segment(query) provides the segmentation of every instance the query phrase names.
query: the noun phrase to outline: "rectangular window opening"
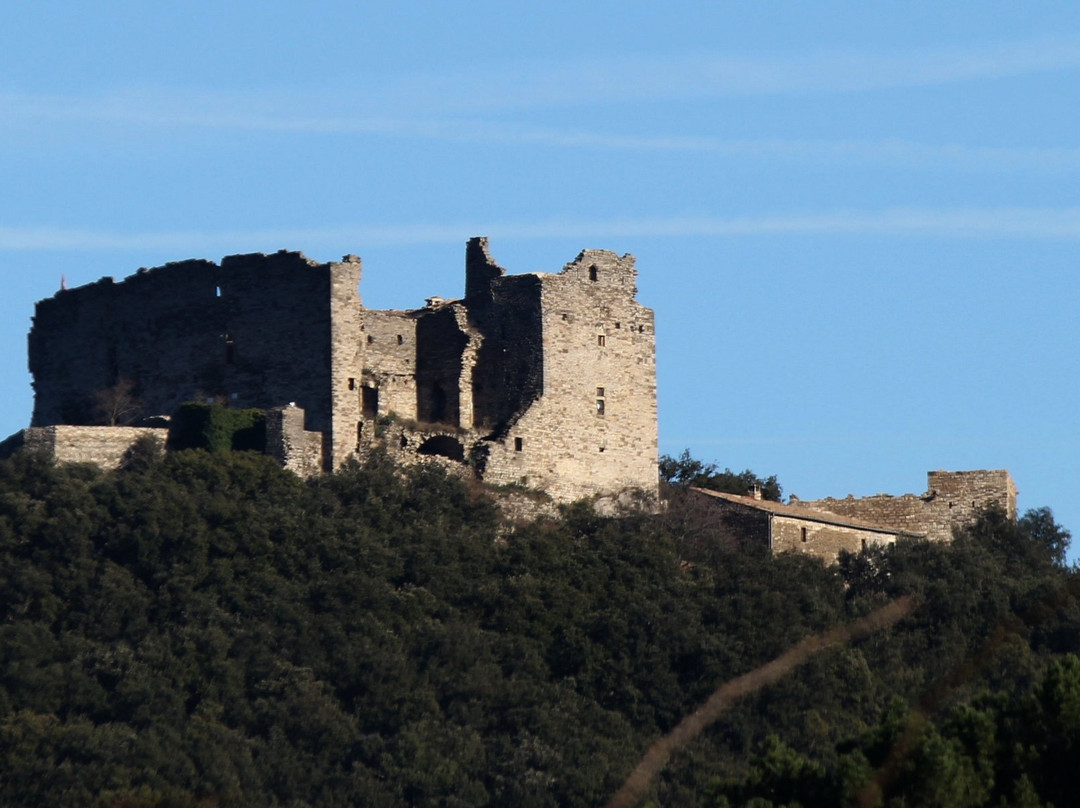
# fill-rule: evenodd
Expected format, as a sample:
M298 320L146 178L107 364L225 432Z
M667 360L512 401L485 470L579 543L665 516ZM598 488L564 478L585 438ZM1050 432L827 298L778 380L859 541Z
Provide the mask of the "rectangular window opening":
M348 380L348 388L351 392L356 389L356 381L354 377L350 377Z
M605 396L605 388L601 387L597 387L596 390L596 397L601 398Z
M602 347L606 345L606 339L605 335L601 334L597 336L597 342L598 346Z
M516 437L514 440L514 447L516 452L520 452L523 451L523 439L520 437Z
M808 532L806 527L801 527L801 542L806 543L808 539Z
M596 407L597 415L603 416L605 413L605 403L604 399L596 399Z
M379 393L377 388L364 386L361 391L361 398L362 414L368 418L374 418L378 416L379 404Z

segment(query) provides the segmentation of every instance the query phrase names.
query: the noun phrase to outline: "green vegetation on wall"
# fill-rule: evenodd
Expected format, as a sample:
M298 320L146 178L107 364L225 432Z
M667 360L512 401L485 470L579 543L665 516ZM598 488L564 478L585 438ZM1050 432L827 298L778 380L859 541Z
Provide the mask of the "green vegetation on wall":
M265 413L258 409L232 409L219 404L206 404L189 402L182 405L174 415L170 423L168 446L171 450L190 449L204 449L215 452L251 450L261 452L265 450L266 440Z

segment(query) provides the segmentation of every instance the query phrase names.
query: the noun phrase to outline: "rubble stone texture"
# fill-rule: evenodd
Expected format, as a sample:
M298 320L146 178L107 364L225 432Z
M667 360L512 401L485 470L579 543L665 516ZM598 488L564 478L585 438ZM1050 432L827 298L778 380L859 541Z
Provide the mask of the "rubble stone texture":
M29 360L36 393L32 427L67 425L88 427L101 421L94 405L105 391L127 383L145 415L168 415L186 400L212 400L268 410L268 451L302 474L331 470L381 444L404 461L430 460L458 466L489 482L543 489L559 502L634 488L656 497L658 482L654 312L637 302L634 257L587 249L559 272L509 275L491 259L486 238L475 238L466 245L465 297L455 301L432 300L410 312L365 310L358 292L362 262L353 255L321 265L295 252L228 256L218 264L197 259L143 270L117 283L109 277L38 302L29 341Z

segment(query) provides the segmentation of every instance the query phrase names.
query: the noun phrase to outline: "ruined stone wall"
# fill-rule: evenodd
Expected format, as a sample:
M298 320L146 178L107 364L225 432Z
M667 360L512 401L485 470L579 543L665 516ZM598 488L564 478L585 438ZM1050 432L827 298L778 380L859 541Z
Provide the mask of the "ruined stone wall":
M547 490L560 500L639 487L655 495L657 484L656 387L653 312L637 303L633 257L587 250L556 275L508 275L489 256L486 239L472 239L466 251L466 298L408 312L365 311L359 298L360 260L351 254L338 263L318 264L295 252L227 256L221 263L190 261L139 272L117 284L110 278L39 302L30 336L30 365L36 387L34 425L101 423L94 397L119 382L131 381L144 415L172 413L183 401L213 399L241 407L279 410L270 447L285 464L309 474L315 464L328 471L379 440L379 415L398 414L397 451L414 458L440 458L481 469L496 483L522 483Z
M520 482L546 490L558 499L569 499L636 486L654 494L657 489L657 429L654 312L636 302L636 274L633 258L604 251L585 251L556 275L535 276L541 287L541 308L543 361L542 394L508 429L503 440L492 444L485 479L497 482Z
M329 431L331 427L331 265L313 263L299 253L282 251L268 256L259 254L230 256L222 260L220 279L221 295L226 308L226 340L232 339L231 351L226 345L222 390L233 406L267 408L294 402L306 412L308 430Z
M910 533L925 534L930 540L951 540L954 527L970 523L981 509L991 505L1002 508L1012 519L1016 516L1016 487L1006 470L980 470L956 472L937 471L928 473L928 491L922 495L907 494L896 496L882 494L861 498L849 497L805 501L792 497L792 501L802 506L876 523Z
M540 396L544 388L544 342L541 281L537 275L519 275L498 278L492 285L489 296L478 296L466 299L470 321L481 337L476 346L475 363L471 378L473 410L472 426L499 439L504 438L509 428Z
M34 377L35 407L31 423L36 426L56 424L91 424L100 420L94 405L95 395L125 378L137 383L136 391L149 414L172 413L178 404L204 390L219 392L224 370L226 321L224 300L217 296L218 268L208 261L187 261L149 270L144 269L119 284L109 277L79 288L60 292L37 303L29 338L29 368Z
M800 519L775 514L772 518L772 548L774 553L787 552L805 553L822 559L828 564L836 563L841 551L855 553L870 546L889 544L896 542L897 534L892 534Z
M425 424L443 424L455 427L461 426L462 397L469 392L461 389L462 359L469 337L462 329L454 310L458 304L447 304L426 312L417 321L416 387L417 391L416 419Z
M358 386L365 360L366 344L363 338L364 314L359 291L362 267L360 259L354 255L345 255L341 262L329 264L327 268L329 275L330 359L329 388L331 419L329 435L324 435L324 468L334 470L358 451L363 438L362 402L359 395Z
M150 435L164 447L166 437L165 430L150 428L122 427L93 427L62 425L51 425L44 427L32 427L22 431L17 442L21 450L44 453L58 462L92 463L106 469L114 469L120 466L128 451L139 438Z
M303 410L297 407L270 408L266 414L266 453L276 459L284 467L303 477L315 476L325 468L323 433L304 430L305 415Z
M117 284L110 279L63 292L38 303L29 340L30 368L34 376L35 400L34 425L94 423L98 419L93 407L94 396L122 379L132 380L144 414L169 414L183 401L210 398L223 399L238 407L268 407L295 401L307 410L309 430L331 429L331 277L342 276L338 285L356 293L360 264L318 265L297 253L281 252L271 255L240 255L224 258L220 267L205 261L189 261L141 271Z
M407 419L416 419L416 394L417 330L415 313L392 310L365 310L364 315L364 331L365 355L362 381L367 390L364 417L371 420L390 412Z

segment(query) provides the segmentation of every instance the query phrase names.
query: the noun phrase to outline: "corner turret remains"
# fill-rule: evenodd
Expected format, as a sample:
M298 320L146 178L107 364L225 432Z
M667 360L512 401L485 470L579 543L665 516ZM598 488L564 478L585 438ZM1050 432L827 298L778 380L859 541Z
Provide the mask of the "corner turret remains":
M634 258L588 249L557 273L510 275L490 257L487 239L473 238L466 246L465 296L459 300L427 299L425 307L402 312L364 309L358 292L362 263L355 255L321 265L296 252L228 256L219 265L198 259L142 270L118 283L109 278L39 301L29 337L29 360L36 395L31 429L60 425L88 426L103 423L95 406L104 392L126 383L144 415L168 415L186 400L214 400L268 411L268 451L302 474L332 469L383 444L402 460L429 458L470 466L484 481L540 488L562 501L634 488L656 496L658 481L654 313L637 302Z

